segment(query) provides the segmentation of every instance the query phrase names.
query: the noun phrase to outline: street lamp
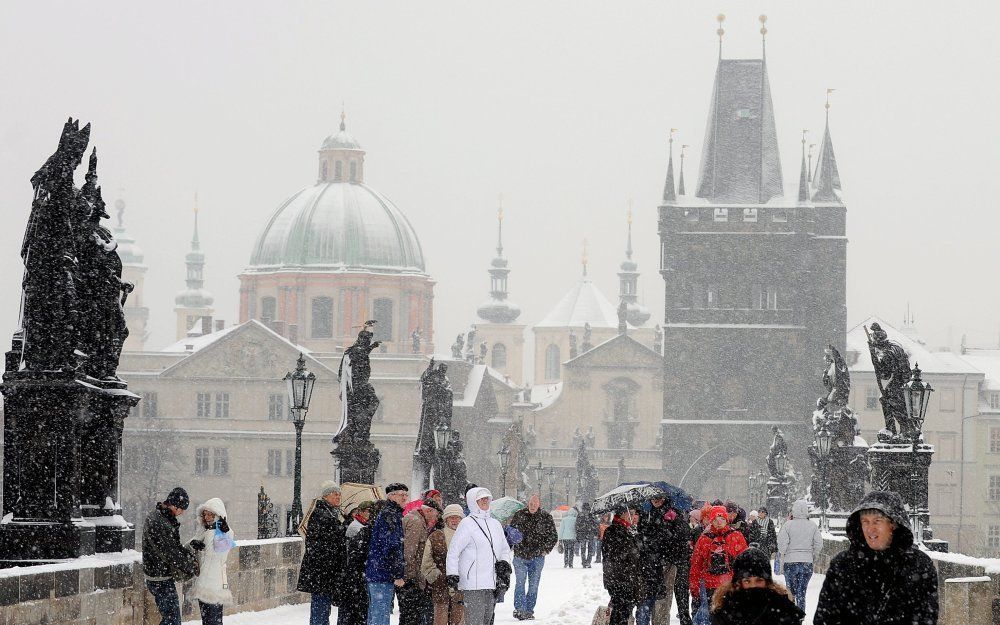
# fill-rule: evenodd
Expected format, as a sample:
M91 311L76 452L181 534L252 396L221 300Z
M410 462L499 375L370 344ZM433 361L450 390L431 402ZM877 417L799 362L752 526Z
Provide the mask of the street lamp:
M540 459L537 464L533 469L535 474L537 486L537 493L540 499L541 497L543 467Z
M300 352L295 371L287 373L283 379L286 383L288 396L289 408L296 434L295 460L293 494L293 501L291 515L291 521L286 528L286 534L291 535L296 534L303 517L301 497L301 461L302 451L301 447L302 433L315 382L315 375L306 369L304 356Z
M564 475L564 479L567 505L572 504L570 499L571 493L572 471L567 469L567 473Z
M828 499L828 458L830 453L833 436L824 425L816 435L816 444L818 460L818 467L820 471L820 479L821 495L820 499L821 515L821 531L828 531L828 521L827 517Z
M550 467L548 470L549 501L549 510L554 510L554 491L555 471L555 467Z
M910 516L911 530L918 545L923 545L923 525L922 492L926 492L926 477L922 470L918 448L922 435L922 426L925 420L930 397L933 390L930 384L922 381L919 366L915 363L910 379L903 387L907 417L913 428L911 435L911 457Z
M501 476L501 496L506 496L506 490L507 472L510 454L510 449L505 442L497 453L499 461Z

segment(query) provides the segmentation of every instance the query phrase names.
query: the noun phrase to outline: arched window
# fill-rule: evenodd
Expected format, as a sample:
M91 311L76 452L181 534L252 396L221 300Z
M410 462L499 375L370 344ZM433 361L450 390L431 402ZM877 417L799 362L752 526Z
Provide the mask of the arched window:
M560 372L561 360L560 349L558 345L552 344L546 348L545 357L545 376L546 380L558 380L560 377Z
M322 181L326 181L328 177L328 165L326 161L325 160L322 164Z
M354 182L357 178L357 161L350 161L350 181Z
M261 299L261 310L260 319L266 321L272 321L276 320L276 298L268 296Z
M491 363L491 366L496 369L501 369L507 367L507 351L505 345L496 342L493 347Z
M342 180L343 170L343 166L342 161L337 160L335 164L335 180L339 181Z
M317 297L312 299L311 307L312 311L311 338L332 338L333 334L333 300L329 297Z
M379 298L374 300L372 317L377 323L374 329L374 339L381 341L391 341L393 337L393 300L386 298Z

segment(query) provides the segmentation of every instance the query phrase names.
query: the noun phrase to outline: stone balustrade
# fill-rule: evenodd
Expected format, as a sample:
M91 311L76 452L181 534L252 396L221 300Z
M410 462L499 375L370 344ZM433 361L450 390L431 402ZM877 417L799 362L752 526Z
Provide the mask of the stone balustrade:
M0 623L24 625L158 625L160 619L151 595L145 588L140 552L128 551L123 553L99 554L57 564L0 569ZM300 537L239 541L227 560L227 573L235 604L226 608L226 613L264 610L308 600L308 595L295 590L303 546ZM199 619L197 603L185 597L191 582L183 584L182 611L184 621Z

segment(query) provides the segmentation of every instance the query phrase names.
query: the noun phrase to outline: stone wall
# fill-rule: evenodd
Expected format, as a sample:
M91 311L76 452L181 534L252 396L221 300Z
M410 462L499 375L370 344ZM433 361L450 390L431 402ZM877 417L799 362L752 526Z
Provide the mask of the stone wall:
M977 558L951 553L927 552L933 561L938 574L939 600L939 625L1000 625L1000 559ZM825 536L823 549L815 568L815 572L825 574L832 558L838 553L847 548L848 542L846 538Z
M145 588L140 553L130 552L97 555L57 564L0 570L0 624L38 625L158 625L160 619L151 595ZM265 540L240 541L227 560L227 576L236 604L226 608L225 613L265 610L286 604L305 602L309 596L295 590L302 551L302 539L294 537ZM197 601L189 601L183 592L182 597L183 620L199 620ZM184 592L190 587L186 582Z

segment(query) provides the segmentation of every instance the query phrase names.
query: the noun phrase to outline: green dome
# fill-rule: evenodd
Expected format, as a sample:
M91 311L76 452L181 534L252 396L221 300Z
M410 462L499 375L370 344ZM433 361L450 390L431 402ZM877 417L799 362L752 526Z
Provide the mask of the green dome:
M336 182L322 182L295 193L278 207L257 239L250 260L250 271L272 271L282 269L315 269L403 273L425 273L425 266L421 247L413 228L401 211L386 197L362 183Z

